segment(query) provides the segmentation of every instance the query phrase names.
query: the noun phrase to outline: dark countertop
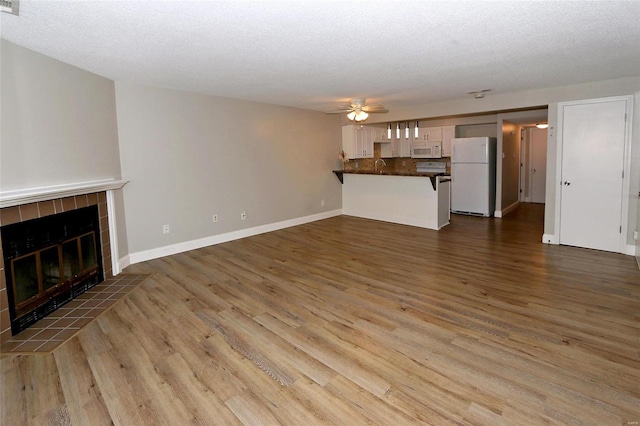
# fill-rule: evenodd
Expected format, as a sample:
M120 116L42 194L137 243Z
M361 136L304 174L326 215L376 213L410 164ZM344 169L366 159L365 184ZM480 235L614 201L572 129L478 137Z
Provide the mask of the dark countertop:
M402 176L427 177L432 178L438 176L448 176L444 173L432 173L424 172L406 171L384 170L385 169L377 171L371 170L352 170L338 171L334 171L334 173L340 172L346 174L356 174L379 175Z
M406 171L384 170L385 169L377 171L373 170L350 170L346 171L340 170L334 170L333 173L337 176L341 183L343 183L343 174L352 174L371 175L394 176L426 177L430 178L433 189L436 190L437 186L436 185L437 178L438 176L449 178L450 175L443 173L415 172L417 171Z

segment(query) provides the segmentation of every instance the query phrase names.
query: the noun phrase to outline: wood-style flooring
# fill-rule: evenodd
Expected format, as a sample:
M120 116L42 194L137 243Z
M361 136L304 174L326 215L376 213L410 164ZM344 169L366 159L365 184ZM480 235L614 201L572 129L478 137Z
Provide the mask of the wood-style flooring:
M337 217L130 266L125 272L154 274L151 278L50 355L2 355L1 424L146 425L321 424L344 425L372 424L575 425L637 425L640 420L640 272L633 257L584 249L541 244L543 207L525 204L503 219L454 216L451 224L439 232L345 216Z

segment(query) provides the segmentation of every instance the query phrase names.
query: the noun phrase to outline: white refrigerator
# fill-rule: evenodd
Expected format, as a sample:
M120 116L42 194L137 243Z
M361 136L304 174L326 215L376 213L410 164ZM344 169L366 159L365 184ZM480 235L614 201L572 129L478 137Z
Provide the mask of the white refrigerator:
M487 137L475 137L471 138L454 138L452 142L451 173L451 211L455 213L490 217L494 215L495 209L496 165L496 139Z

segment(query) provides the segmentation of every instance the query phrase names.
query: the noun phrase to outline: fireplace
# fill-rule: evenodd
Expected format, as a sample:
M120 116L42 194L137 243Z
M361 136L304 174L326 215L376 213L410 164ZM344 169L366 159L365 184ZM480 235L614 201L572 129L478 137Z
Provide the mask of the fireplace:
M61 213L8 225L0 228L2 239L7 294L12 334L18 333L100 282L104 281L100 236L100 221L97 204Z
M65 213L91 206L97 206L98 216L98 230L94 229L95 237L88 237L83 234L75 235L75 246L71 241L66 247L58 248L64 253L57 256L58 265L62 261L63 265L59 272L52 273L46 265L56 264L56 250L47 251L48 246L33 248L36 252L36 267L38 262L46 268L39 279L37 273L32 281L32 290L18 296L17 302L20 306L35 293L33 288L37 288L36 294L48 294L52 287L64 287L64 284L51 284L60 280L46 276L62 275L61 281L66 282L64 260L65 249L74 248L79 253L84 253L86 259L82 261L78 260L76 265L68 264L66 276L76 277L95 276L85 265L92 265L89 238L95 238L95 254L104 279L109 279L120 272L122 265L127 266L127 262L119 263L118 247L115 236L117 235L116 220L117 191L123 188L128 182L112 178L98 180L68 183L46 186L0 191L0 343L7 342L15 333L12 328L12 321L16 318L10 313L7 278L11 273L11 261L17 258L9 251L5 253L2 228L15 224ZM68 287L77 287L74 292L80 289L75 280ZM16 299L12 293L12 303L16 304ZM9 261L5 265L5 259L10 257ZM17 273L29 275L26 271ZM15 312L15 306L11 309Z

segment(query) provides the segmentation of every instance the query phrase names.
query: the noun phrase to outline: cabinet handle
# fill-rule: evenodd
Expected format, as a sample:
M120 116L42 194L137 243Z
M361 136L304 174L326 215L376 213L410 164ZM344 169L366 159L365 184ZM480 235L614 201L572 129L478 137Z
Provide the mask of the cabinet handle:
M568 181L564 181L564 185L566 186L570 186L571 183Z

